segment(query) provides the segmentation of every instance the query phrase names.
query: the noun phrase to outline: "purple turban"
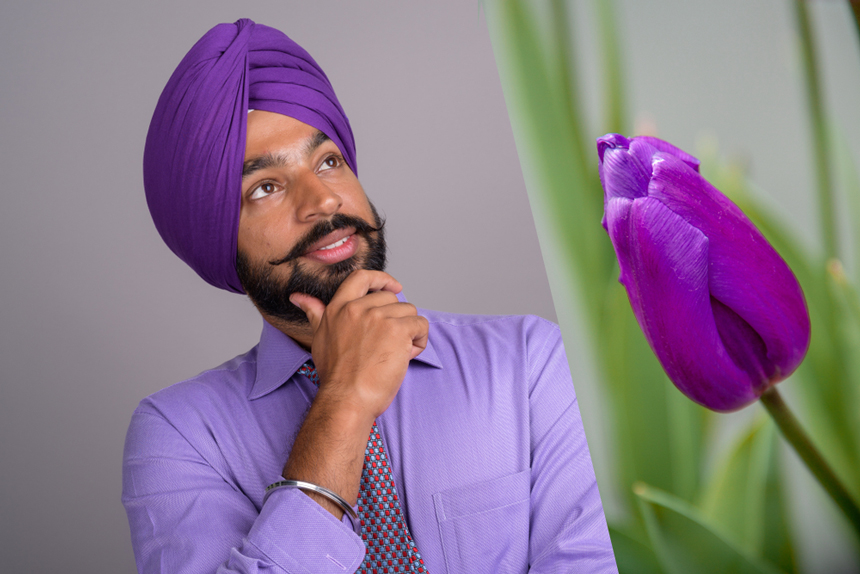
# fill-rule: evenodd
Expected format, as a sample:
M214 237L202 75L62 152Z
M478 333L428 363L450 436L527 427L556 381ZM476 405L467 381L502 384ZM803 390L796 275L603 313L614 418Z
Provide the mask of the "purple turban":
M306 51L278 30L242 18L235 23L216 25L193 46L172 75L160 97L151 122L144 150L144 184L148 206L157 229L169 248L211 285L239 293L244 293L235 268L241 199L240 194L246 139L247 112L250 108L280 113L319 129L337 145L351 169L357 173L354 138L348 121L325 74Z

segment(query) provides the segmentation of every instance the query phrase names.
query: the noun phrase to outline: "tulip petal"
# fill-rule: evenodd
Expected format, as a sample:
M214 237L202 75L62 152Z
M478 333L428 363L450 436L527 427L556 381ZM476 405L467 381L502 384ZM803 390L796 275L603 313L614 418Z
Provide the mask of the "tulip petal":
M769 384L755 389L758 393L763 392L767 386L785 378L794 371L803 359L809 343L809 320L802 291L791 270L739 208L683 161L665 152L654 155L652 176L648 195L658 200L689 224L698 229L710 239L708 286L711 296L734 313L760 337L766 348L767 362L772 364L768 374Z
M651 172L650 157L643 161L627 149L627 140L621 136L611 134L598 139L598 150L601 160L599 170L601 180L605 193L605 201L615 197L625 197L630 198L643 197L647 195Z
M771 379L774 375L775 367L767 358L767 348L763 340L753 328L730 308L711 295L710 300L716 326L721 339L729 355L737 366L747 373L754 385L757 380L761 383L755 386L756 394L763 392L771 383Z
M607 149L621 148L626 149L628 148L631 140L620 134L610 133L596 139L596 141L599 163L602 164L604 160L604 154Z
M670 378L680 390L693 400L713 410L728 411L743 407L758 398L754 388L761 385L761 369L756 352L741 354L737 365L723 342L720 329L734 341L749 340L754 331L721 309L716 312L721 325L719 330L709 295L709 238L673 212L657 199L647 198L630 199L617 198L607 202L606 223L622 270L620 279L627 289L633 310L648 341Z
M700 163L698 159L682 150L669 143L654 137L646 136L634 137L630 142L630 150L646 164L651 164L653 156L658 152L662 152L675 157L682 161L695 171L698 172Z

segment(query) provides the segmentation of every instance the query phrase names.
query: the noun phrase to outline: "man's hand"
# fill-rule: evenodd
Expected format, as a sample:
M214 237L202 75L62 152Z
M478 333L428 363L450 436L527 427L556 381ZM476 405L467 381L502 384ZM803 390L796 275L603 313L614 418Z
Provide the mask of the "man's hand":
M333 490L353 505L357 499L366 446L373 422L390 404L400 387L410 360L426 348L429 325L412 304L399 302L395 296L403 288L392 276L378 271L359 270L351 274L342 284L327 307L317 299L304 294L294 294L290 300L306 313L313 331L311 351L320 380L319 391L298 434L283 472L285 478L310 482ZM319 494L307 493L339 519L343 511Z
M404 377L410 360L422 352L427 343L428 323L411 304L399 302L396 296L403 288L392 276L379 271L358 270L351 274L342 284L327 307L317 299L305 294L294 294L290 300L306 313L313 331L312 354L321 383L318 398L338 402L340 406L368 416L371 422L387 408L395 396Z

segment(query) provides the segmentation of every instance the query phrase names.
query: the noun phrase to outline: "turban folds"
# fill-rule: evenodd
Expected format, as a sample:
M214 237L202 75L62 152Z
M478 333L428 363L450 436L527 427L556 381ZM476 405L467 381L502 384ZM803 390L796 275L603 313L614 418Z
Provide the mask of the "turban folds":
M169 248L211 285L235 292L243 293L235 268L248 109L258 109L290 116L323 132L336 144L353 172L357 173L354 138L348 121L325 74L306 51L278 30L242 18L233 24L219 24L207 32L188 52L170 78L157 103L146 139L144 155L144 184L148 206L157 229Z

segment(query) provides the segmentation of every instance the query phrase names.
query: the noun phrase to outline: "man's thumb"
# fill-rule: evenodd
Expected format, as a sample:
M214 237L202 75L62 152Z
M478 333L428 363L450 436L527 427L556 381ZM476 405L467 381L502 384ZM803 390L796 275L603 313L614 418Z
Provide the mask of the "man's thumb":
M321 320L323 314L325 310L325 305L318 299L312 296L302 293L293 293L289 298L290 302L299 307L306 315L314 332L316 332Z

